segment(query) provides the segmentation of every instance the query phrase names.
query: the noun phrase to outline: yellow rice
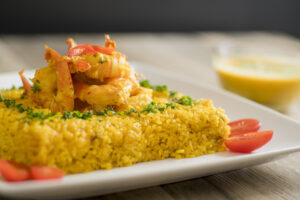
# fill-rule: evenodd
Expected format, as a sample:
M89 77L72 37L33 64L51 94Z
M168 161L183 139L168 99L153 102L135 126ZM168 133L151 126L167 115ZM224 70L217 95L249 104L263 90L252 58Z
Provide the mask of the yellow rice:
M52 117L51 119L45 120L43 124L38 120L34 120L27 124L22 119L27 115L24 113L19 113L16 108L7 108L2 101L0 104L0 157L22 163L28 165L47 165L57 167L63 170L67 173L77 173L86 172L99 169L109 169L113 167L117 167L128 166L136 163L154 160L159 160L167 158L182 158L193 157L217 152L225 150L224 140L229 134L228 120L221 108L215 108L210 100L200 100L193 106L183 106L178 104L175 109L168 108L164 111L156 113L142 114L139 116L135 113L130 115L94 116L90 119L85 120L75 118L64 120L58 117ZM5 99L17 99L17 102L28 106L32 106L27 99L19 99L23 90L8 90L0 92ZM153 100L159 103L167 101L165 97L162 97L157 93L153 93ZM51 112L46 109L40 109L46 112Z

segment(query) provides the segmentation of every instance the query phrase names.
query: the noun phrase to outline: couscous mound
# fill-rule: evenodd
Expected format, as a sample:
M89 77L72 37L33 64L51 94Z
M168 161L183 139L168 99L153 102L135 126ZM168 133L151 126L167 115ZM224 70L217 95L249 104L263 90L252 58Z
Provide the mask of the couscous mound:
M192 157L219 152L225 150L224 141L229 134L228 120L221 108L215 108L210 100L196 100L192 106L188 106L177 103L171 104L170 95L166 92L156 92L145 88L141 94L151 94L152 100L149 105L158 109L150 111L147 106L140 105L135 101L147 102L147 95L143 95L132 97L129 104L120 111L107 110L97 114L87 115L86 120L82 117L66 117L66 113L56 113L52 115L50 110L38 108L30 109L33 105L29 98L24 98L22 89L5 90L1 92L0 113L0 157L28 165L44 165L57 167L68 173L78 173L101 169L109 169L113 167L129 166L135 163L168 158L183 158Z

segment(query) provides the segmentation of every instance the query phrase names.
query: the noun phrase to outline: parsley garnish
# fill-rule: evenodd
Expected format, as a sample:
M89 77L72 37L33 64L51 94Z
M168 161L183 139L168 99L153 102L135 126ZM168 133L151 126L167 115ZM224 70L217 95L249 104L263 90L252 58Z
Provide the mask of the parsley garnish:
M190 96L184 96L180 98L177 100L177 103L182 105L189 106L193 106L194 105L193 100Z
M149 80L142 80L144 81L140 81L140 86L147 88L153 89L152 88L154 87L150 84Z
M158 92L164 92L168 91L168 89L166 85L159 86L158 84L158 86L154 86L154 90Z
M126 115L130 115L132 113L137 113L137 111L133 108L132 108L128 111L125 110L124 113Z
M112 114L116 114L120 115L122 113L116 112L115 111L113 106L110 106L108 107L104 110L103 110L96 112L96 115L103 116L108 116L108 112L110 112Z
M142 108L141 113L145 112L148 113L157 113L156 108L157 110L157 103L153 102L150 103L150 104L143 106L143 110Z
M177 93L176 91L169 91L170 98L171 97L175 97Z
M3 101L7 108L14 107L15 107L15 100L4 99Z
M38 80L36 80L36 81L32 87L33 94L34 93L41 91L40 85L40 81Z
M171 107L169 108L175 109L176 108L176 104L172 102L170 103L166 103L166 107Z
M21 113L26 112L26 118L28 118L23 122L28 123L29 123L29 121L28 119L38 119L42 120L42 121L51 117L55 115L56 115L56 113L52 113L44 114L44 112L43 111L33 112L35 111L31 108L25 108L21 105L23 104L16 104L16 102L15 100L5 99L0 95L0 102L3 102L7 108L15 108Z
M80 111L74 110L76 111L65 111L62 116L61 118L67 120L67 119L76 118L83 119L85 120L91 118L93 115L93 111L86 111L82 113L78 112Z
M144 80L140 82L140 86L147 88L148 88L152 89L158 92L163 92L168 91L168 89L166 85L163 85L159 86L161 85L154 86L150 84L149 80Z

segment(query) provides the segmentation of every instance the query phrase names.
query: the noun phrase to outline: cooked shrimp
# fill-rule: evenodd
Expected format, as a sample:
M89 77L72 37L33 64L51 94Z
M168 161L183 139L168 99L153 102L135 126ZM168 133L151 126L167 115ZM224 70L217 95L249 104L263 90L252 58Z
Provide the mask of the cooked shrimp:
M19 73L20 76L22 81L23 85L24 88L26 93L29 93L31 90L31 86L28 80L24 77L23 72L24 74L24 69L22 69Z
M83 55L79 57L74 57L68 60L71 72L72 73L81 72L85 72L86 74L89 78L98 79L102 81L105 78L117 77L123 69L117 69L122 65L127 65L127 57L122 54L118 52L115 52L110 55L108 55L100 53Z
M90 69L91 68L91 64L88 61L81 59L77 60L74 60L71 64L70 62L70 66L69 64L71 73L82 72L84 72Z
M95 110L100 110L105 108L110 105L119 106L127 102L128 99L134 90L135 86L132 80L123 78L117 78L111 79L106 81L105 84L99 85L89 85L85 83L78 81L74 80L75 96L82 101L92 105Z
M100 81L105 81L103 80L107 78L111 78L124 77L122 78L129 77L133 72L134 74L133 69L131 66L124 64L116 64L118 65L111 64L112 62L111 60L110 63L105 63L100 67L101 66L95 67L93 67L84 73L87 77L92 79L96 79Z
M71 74L68 65L67 61L66 61L55 51L46 46L46 51L45 58L48 62L48 66L36 71L33 81L36 85L38 82L39 90L35 91L32 95L34 100L44 107L47 107L53 111L60 111L73 110L74 106L74 89Z
M119 65L114 68L107 67L102 69L101 72L98 68L93 75L100 72L101 75L98 74L96 79L91 79L88 72L93 72L92 69L84 73L79 74L73 77L75 80L74 89L75 87L75 96L81 100L86 102L94 107L104 107L110 105L120 106L121 104L125 104L130 96L136 94L140 87L133 68L128 65ZM100 80L99 75L101 78Z
M129 110L132 108L137 109L135 110L139 110L141 109L143 105L145 105L149 104L152 100L153 90L148 88L140 87L136 92L136 94L128 98L128 99L127 103L122 105L120 108L120 110Z
M58 111L62 112L67 110L80 109L80 110L91 109L98 110L106 108L108 106L115 106L120 107L127 103L129 98L135 95L141 91L134 69L127 64L127 57L116 50L116 44L106 34L105 39L105 46L99 46L87 44L81 45L77 45L73 39L69 38L66 41L69 46L69 50L67 56L62 56L52 49L46 46L45 58L49 65L36 71L35 76L32 80L34 84L31 90L30 95L34 102L43 107L51 109L51 111ZM21 70L20 75L26 91L30 91L30 85L27 80L23 77L23 73ZM74 105L76 101L76 106Z

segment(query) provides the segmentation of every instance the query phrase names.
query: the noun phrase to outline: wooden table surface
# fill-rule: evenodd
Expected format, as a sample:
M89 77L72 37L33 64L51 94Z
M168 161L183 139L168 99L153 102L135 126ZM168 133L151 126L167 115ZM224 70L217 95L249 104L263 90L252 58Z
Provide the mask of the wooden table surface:
M279 199L300 199L300 152L280 160L239 170L214 175L186 181L130 191L90 198L91 199L107 199L111 200L120 199L132 200L139 199L145 200L159 199L174 200L203 199L232 200L243 199L250 200ZM300 52L300 42L296 39L287 35L275 33L254 32L248 33L235 33L205 32L203 33L188 33L183 34L167 33L155 34L149 33L135 34L137 33L115 34L111 34L111 38L117 41L118 49L126 54L129 60L139 61L152 64L158 67L174 72L183 74L192 78L196 78L213 85L218 85L216 77L211 62L211 51L213 47L221 41L225 39L235 38L244 39L249 41L254 40L273 41L282 44L292 43ZM88 43L103 44L104 40L103 34L68 34L66 35L0 35L0 72L12 71L16 70L34 68L45 66L43 58L45 44L57 50L62 53L66 52L65 39L70 36L80 43ZM300 120L300 103L298 102L291 107L290 111L286 114L295 119Z

